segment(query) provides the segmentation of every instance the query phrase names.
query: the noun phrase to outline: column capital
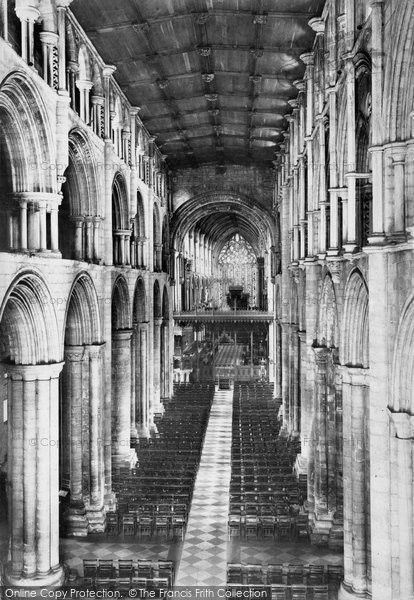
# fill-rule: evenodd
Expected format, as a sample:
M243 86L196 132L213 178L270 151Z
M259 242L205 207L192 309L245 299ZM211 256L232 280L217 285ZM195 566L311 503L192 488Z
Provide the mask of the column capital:
M361 367L357 367L348 365L343 365L341 369L343 374L343 382L349 384L353 386L365 387L369 386L369 369L365 369Z
M30 0L26 0L25 5L19 5L15 7L15 12L18 18L22 21L29 21L36 22L40 16L40 12L38 8L32 4Z
M131 329L123 329L121 330L112 330L112 339L118 342L119 341L130 341L132 336L133 330Z
M88 353L89 357L92 359L99 359L102 355L103 350L106 344L105 342L101 343L93 344L89 345L85 345L85 349Z
M158 327L160 327L162 324L164 320L163 317L155 317L154 320L154 325Z
M59 8L64 9L68 8L72 1L73 0L55 0L56 4L56 6L59 10Z
M13 197L16 202L37 203L45 202L49 206L56 205L60 205L62 201L62 197L61 194L44 192L37 192L28 191L24 192L19 192L13 193Z
M64 355L65 361L72 362L80 362L83 360L85 353L85 346L81 345L76 345L72 346L64 346Z
M92 105L98 105L103 106L105 102L105 100L104 96L103 96L95 94L91 96L91 101Z
M414 440L414 416L406 412L395 411L391 408L387 408L387 412L389 417L395 428L396 432L396 438L404 440Z
M59 363L52 363L41 365L4 365L8 374L14 380L32 381L41 380L45 381L58 378L65 362L61 362Z
M321 17L314 17L308 21L308 25L315 31L317 36L325 33L325 20Z
M312 52L308 52L306 53L302 53L299 58L306 66L313 66L314 64L314 53Z
M328 350L326 347L313 347L313 348L315 363L317 367L320 371L325 371L327 366Z
M129 108L129 113L131 117L136 117L139 113L141 109L141 107L137 106L133 106Z
M51 45L55 46L58 44L59 38L58 34L55 33L51 31L41 31L39 34L40 40L45 43Z
M117 67L113 65L105 65L102 70L102 73L104 77L111 77L115 71L116 71Z

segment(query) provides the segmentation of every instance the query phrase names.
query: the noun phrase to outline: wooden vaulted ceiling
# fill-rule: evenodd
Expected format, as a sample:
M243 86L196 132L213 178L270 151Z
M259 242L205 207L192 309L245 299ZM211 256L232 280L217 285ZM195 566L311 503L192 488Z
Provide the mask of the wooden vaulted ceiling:
M325 0L115 0L74 0L71 9L104 60L117 67L115 77L132 104L141 107L140 117L173 168L209 163L270 164L274 157L275 147L281 140L281 134L286 125L284 115L292 111L288 102L298 94L294 82L303 76L304 66L299 56L312 48L314 33L308 25L309 19L320 14Z

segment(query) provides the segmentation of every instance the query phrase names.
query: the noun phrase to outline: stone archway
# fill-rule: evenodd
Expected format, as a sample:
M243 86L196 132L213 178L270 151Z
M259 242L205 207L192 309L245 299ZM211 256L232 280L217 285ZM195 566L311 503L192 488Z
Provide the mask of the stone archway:
M344 580L338 597L344 600L351 594L357 593L367 598L371 585L370 512L370 474L369 449L370 445L369 432L369 393L368 316L369 302L367 285L361 273L355 269L349 274L344 293L344 310L341 324L340 361L342 365L343 441L343 478L346 483L344 487Z
M61 346L52 299L46 284L35 272L24 272L14 280L6 294L0 312L0 334L2 354L1 373L7 380L7 388L2 387L3 399L7 400L8 412L7 431L9 452L8 457L8 488L10 561L5 572L5 582L14 586L37 586L58 585L63 582L64 574L59 562L59 496L59 378L62 368Z
M102 366L104 347L101 336L101 325L96 290L88 274L81 273L74 282L69 296L65 324L63 384L61 402L61 444L62 450L61 473L62 486L69 486L69 501L67 509L63 516L64 528L68 536L86 536L88 532L98 532L104 530L104 461L102 440L104 439L103 417Z
M135 451L131 451L131 407L132 385L132 343L131 312L128 287L124 276L119 276L115 282L112 295L112 369L112 391L111 395L112 403L111 449L112 455L112 461L115 466L133 466L136 462L136 456Z

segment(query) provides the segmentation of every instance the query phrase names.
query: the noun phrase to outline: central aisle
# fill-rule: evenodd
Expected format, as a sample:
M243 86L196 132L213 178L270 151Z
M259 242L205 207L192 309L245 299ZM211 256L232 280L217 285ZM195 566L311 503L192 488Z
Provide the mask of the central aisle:
M195 484L188 524L175 586L226 586L227 547L228 532L227 531L230 481L231 471L232 414L233 390L218 390L214 396L207 428L198 472Z

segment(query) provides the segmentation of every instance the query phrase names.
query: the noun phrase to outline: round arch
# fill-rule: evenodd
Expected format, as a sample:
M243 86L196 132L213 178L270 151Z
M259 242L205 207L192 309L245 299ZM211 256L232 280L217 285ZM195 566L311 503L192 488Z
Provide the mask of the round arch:
M148 320L147 313L147 309L145 285L144 280L140 277L137 281L135 287L133 305L133 321L135 325L135 323L144 322Z
M126 182L124 176L119 172L115 174L112 185L112 228L119 230L128 228L129 211L128 206L128 194Z
M360 271L355 269L351 273L348 278L345 288L344 297L344 311L341 325L340 346L340 360L341 364L358 367L369 368L369 332L368 315L369 305L368 288L364 279Z
M124 277L120 275L116 280L113 288L112 295L111 312L112 330L118 330L129 329L131 325L131 312L129 294L127 283Z
M339 344L338 318L337 313L337 307L335 291L331 276L327 274L323 282L320 299L318 315L318 324L317 337L318 345L325 346L329 348L333 347L338 348Z
M414 45L414 37L412 31L412 24L414 16L414 6L412 2L402 2L395 5L391 22L393 43L393 50L386 54L384 69L384 91L383 95L384 101L383 111L384 125L384 141L391 142L410 139L411 135L412 120L410 116L414 105L414 71L413 67Z
M3 148L10 161L12 191L17 192L23 191L48 192L56 192L56 180L52 166L54 161L53 138L47 111L37 89L24 72L16 71L7 76L0 84L0 137L4 144Z
M21 273L14 279L5 295L0 311L0 332L2 360L12 364L27 365L46 364L60 361L62 354L59 339L56 317L50 292L46 284L39 274L31 271Z
M396 412L405 412L409 414L413 414L414 408L414 310L414 297L411 297L404 309L401 316L398 328L394 350L392 373L392 410Z

